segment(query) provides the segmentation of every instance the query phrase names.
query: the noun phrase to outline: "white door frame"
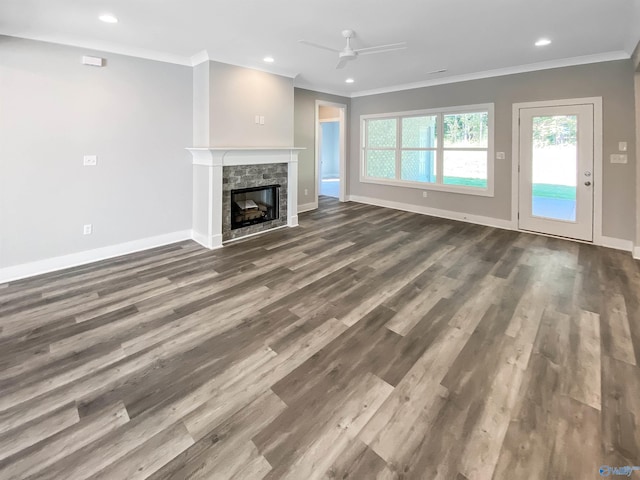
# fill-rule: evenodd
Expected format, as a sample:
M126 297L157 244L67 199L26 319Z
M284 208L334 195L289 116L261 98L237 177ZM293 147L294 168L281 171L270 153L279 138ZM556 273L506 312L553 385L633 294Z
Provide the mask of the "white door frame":
M342 104L320 100L316 100L315 105L315 198L315 204L317 208L319 195L320 179L320 170L319 166L320 158L320 107L322 106L338 108L340 112L339 119L339 158L339 181L340 185L339 194L339 201L344 202L346 198L346 124L347 104Z
M597 245L603 245L602 222L602 186L603 164L603 129L602 106L602 97L587 97L582 98L516 103L513 104L512 113L512 205L511 221L514 230L523 231L519 229L518 215L519 211L519 198L520 130L519 126L520 110L525 108L548 107L589 104L593 105L594 122L593 179L593 243Z

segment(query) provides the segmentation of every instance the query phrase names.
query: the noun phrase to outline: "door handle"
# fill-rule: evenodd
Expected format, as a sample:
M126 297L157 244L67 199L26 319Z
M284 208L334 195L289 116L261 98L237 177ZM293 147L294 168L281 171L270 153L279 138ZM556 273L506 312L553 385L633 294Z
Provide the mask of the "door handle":
M590 181L586 181L584 184L584 185L589 186L591 186L591 182Z

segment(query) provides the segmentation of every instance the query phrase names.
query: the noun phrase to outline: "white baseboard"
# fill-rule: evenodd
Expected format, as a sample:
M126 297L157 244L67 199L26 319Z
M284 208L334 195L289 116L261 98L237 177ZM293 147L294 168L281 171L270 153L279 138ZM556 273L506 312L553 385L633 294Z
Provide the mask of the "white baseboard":
M119 244L51 258L3 268L0 269L0 284L42 274L77 266L136 252L185 240L191 239L191 230L185 230L132 241Z
M628 240L605 236L601 236L597 244L604 247L631 252L635 251L634 250L632 241Z
M220 234L214 235L210 237L204 234L201 234L192 229L191 234L191 238L198 243L206 248L211 250L223 247L222 246L223 240L223 236Z
M317 201L315 202L308 203L306 204L302 204L298 206L298 213L301 213L317 209L318 207L318 203Z
M635 246L633 250L633 258L635 259L640 260L640 246Z
M515 230L514 226L511 220L507 220L470 214L404 203L373 198L355 195L349 195L346 201L350 201L383 207L442 218L467 222L487 226L511 230Z

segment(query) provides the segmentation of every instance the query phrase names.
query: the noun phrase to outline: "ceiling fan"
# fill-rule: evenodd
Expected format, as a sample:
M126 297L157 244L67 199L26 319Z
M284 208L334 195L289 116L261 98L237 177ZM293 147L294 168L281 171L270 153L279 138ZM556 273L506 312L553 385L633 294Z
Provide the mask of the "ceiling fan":
M348 29L341 32L346 41L346 45L344 49L340 50L304 40L298 41L301 43L313 47L338 53L339 61L336 68L340 69L344 67L348 61L357 59L356 58L360 55L374 54L403 49L407 48L405 42L355 49L351 48L351 39L355 37L355 31Z

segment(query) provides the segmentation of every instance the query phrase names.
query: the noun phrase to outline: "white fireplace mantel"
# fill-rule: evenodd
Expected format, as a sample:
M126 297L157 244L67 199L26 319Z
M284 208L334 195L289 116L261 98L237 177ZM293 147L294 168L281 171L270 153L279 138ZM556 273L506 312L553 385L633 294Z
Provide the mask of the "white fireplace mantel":
M195 147L186 149L193 155L193 239L209 249L220 248L223 240L222 231L223 171L223 166L252 165L283 163L288 163L287 214L287 225L292 228L298 225L297 205L298 201L298 153L305 148L289 147Z

